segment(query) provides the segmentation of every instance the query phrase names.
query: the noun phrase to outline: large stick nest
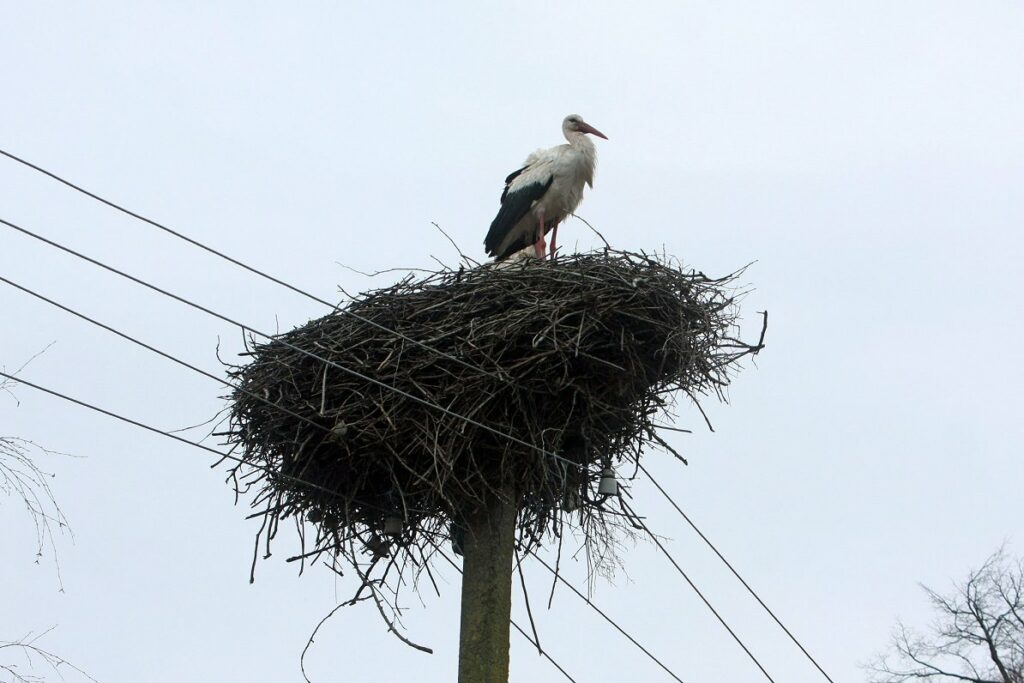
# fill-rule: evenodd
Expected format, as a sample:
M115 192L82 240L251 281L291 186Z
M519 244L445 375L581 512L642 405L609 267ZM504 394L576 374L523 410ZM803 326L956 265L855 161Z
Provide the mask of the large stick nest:
M467 516L493 495L514 496L520 510L517 541L528 548L577 519L601 533L616 513L596 491L603 470L624 462L636 463L649 445L672 451L658 434L658 421L668 420L677 395L720 394L737 359L758 349L734 339L734 278L713 279L683 269L667 258L606 250L545 261L535 260L408 276L392 286L360 295L344 308L251 348L251 363L229 370L239 388L233 393L228 439L252 466L233 469L237 485L258 490L254 503L272 537L281 518L291 516L316 526L316 539L303 536L306 555L326 551L355 563L363 551L385 558L396 547L423 551L458 532Z

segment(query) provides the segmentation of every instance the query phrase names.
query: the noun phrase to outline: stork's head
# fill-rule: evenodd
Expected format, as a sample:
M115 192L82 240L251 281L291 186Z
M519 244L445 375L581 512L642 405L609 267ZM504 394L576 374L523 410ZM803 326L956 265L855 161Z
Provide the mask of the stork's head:
M607 140L608 138L598 130L585 122L582 117L576 114L571 114L564 119L562 126L563 133L567 138L573 133L592 134Z

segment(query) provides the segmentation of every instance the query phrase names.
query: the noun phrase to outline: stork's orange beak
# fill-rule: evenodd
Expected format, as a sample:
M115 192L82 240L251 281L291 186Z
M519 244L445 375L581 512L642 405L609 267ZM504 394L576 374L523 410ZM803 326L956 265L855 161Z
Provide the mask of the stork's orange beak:
M595 128L584 122L579 123L579 130L582 132L591 134L607 140L608 139L605 135Z

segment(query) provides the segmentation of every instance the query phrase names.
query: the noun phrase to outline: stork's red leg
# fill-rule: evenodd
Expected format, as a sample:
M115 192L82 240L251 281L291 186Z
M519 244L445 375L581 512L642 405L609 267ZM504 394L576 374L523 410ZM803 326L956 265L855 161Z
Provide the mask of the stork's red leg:
M537 258L544 258L545 255L546 245L544 237L544 214L542 210L538 210L538 238L534 245Z
M552 238L550 242L549 249L549 253L552 258L554 258L556 249L556 243L558 224L556 223L553 228L552 233Z

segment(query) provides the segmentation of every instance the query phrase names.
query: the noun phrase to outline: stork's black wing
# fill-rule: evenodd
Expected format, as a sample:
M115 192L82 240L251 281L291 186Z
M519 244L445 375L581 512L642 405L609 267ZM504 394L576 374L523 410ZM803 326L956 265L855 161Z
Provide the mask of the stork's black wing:
M500 203L504 203L509 191L510 186L515 179L526 170L530 167L529 166L525 166L508 175L505 180L505 184L500 199Z
M553 175L548 175L543 181L538 179L536 182L519 184L512 190L512 182L529 167L524 167L507 176L506 184L501 197L501 208L492 223L484 242L487 254L500 260L530 245L534 241L531 233L524 233L522 239L516 240L499 251L510 232L529 211L535 202L545 194L552 184L554 179Z

